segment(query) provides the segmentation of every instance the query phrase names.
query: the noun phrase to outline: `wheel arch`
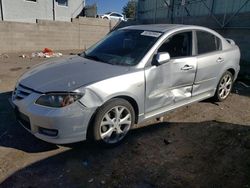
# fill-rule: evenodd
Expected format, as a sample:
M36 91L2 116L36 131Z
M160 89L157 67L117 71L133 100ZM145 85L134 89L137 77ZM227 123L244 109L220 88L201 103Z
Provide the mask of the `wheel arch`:
M233 69L231 66L227 67L225 69L221 70L221 71L217 79L217 85L218 85L220 80L222 77L227 71L231 73L233 77L234 82L235 80L236 75L237 77L237 72L234 67Z
M229 71L232 75L234 79L235 77L236 71L232 68L230 68L226 70Z
M111 99L118 98L123 99L129 102L132 106L134 110L135 114L135 123L139 122L138 121L139 111L139 107L135 99L129 96L121 95L122 96L118 96Z
M98 109L99 108L108 102L113 99L123 99L129 102L132 106L134 110L135 114L135 122L134 122L135 124L138 123L139 112L139 108L138 104L135 99L130 96L124 95L121 95L113 97L106 101L100 106L98 107L91 117L87 127L87 132L86 134L87 138L91 138L92 129L93 127L92 125L94 121L94 119L96 115L96 113Z
M234 78L236 75L237 77L236 72L233 68L229 68L225 69L225 70L219 80L214 94L213 99L215 102L221 102L225 100L227 98L231 91L229 93L225 99L224 97L224 99L219 96L217 95L219 95L218 92L219 85L222 79L225 75L226 73L230 73L232 76L232 85L233 83ZM232 86L231 87L232 89Z

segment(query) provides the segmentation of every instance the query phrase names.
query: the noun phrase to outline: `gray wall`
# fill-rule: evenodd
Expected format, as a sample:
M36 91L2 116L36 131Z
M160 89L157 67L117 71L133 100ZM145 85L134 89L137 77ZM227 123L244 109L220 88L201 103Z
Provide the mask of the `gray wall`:
M53 20L53 0L37 0L37 2L32 2L24 0L2 0L4 19L6 21L27 22L31 22L35 23L36 19ZM58 2L55 2L55 4L56 20L61 21L69 21L80 13L85 5L84 0L69 0L68 2L68 6L61 6L56 3Z
M116 22L111 22L107 20L91 18L84 18L80 17L79 19L73 19L73 22L66 22L52 21L38 20L38 23L27 23L5 22L6 21L0 22L0 53L9 52L39 51L40 51L46 47L56 50L86 49L90 46L95 43L103 37L109 32L111 28L115 26Z
M68 2L68 6L61 6L56 4L58 3L55 3L56 20L61 21L69 21L72 19L70 18L75 18L81 12L85 6L85 0L69 0Z

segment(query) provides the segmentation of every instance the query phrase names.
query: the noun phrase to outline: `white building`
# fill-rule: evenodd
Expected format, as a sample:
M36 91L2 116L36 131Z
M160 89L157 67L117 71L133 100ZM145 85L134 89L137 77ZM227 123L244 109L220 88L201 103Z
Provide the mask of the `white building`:
M36 22L36 19L52 20L61 21L70 21L72 17L73 18L77 17L82 11L85 6L85 0L0 0L0 20L5 21L28 22Z

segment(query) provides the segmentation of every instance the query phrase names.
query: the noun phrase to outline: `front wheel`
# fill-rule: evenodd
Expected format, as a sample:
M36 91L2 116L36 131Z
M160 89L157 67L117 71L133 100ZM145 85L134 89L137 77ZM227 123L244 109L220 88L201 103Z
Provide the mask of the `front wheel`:
M120 99L116 98L118 99L113 99L108 102L98 109L96 115L94 119L94 123L93 132L94 140L99 143L110 146L119 144L123 141L130 129L134 124L135 118L135 113L133 108L131 104L127 101L123 99Z
M219 82L219 84L218 84L216 92L214 97L216 101L220 101L220 102L225 100L229 95L231 92L233 84L233 76L231 72L227 71L223 74L223 75Z

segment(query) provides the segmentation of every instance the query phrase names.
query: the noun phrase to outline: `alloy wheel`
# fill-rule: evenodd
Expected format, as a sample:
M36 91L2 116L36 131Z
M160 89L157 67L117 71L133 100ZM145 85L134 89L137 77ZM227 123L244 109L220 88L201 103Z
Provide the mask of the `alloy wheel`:
M227 74L225 74L221 80L219 86L219 88L218 93L220 97L222 100L226 98L227 98L231 91L232 87L232 83L233 83L231 75Z
M100 136L103 141L109 144L114 144L120 141L125 137L129 130L131 126L132 122L132 115L130 111L124 106L116 106L111 109L107 111L103 117L101 122L99 132L100 130Z

